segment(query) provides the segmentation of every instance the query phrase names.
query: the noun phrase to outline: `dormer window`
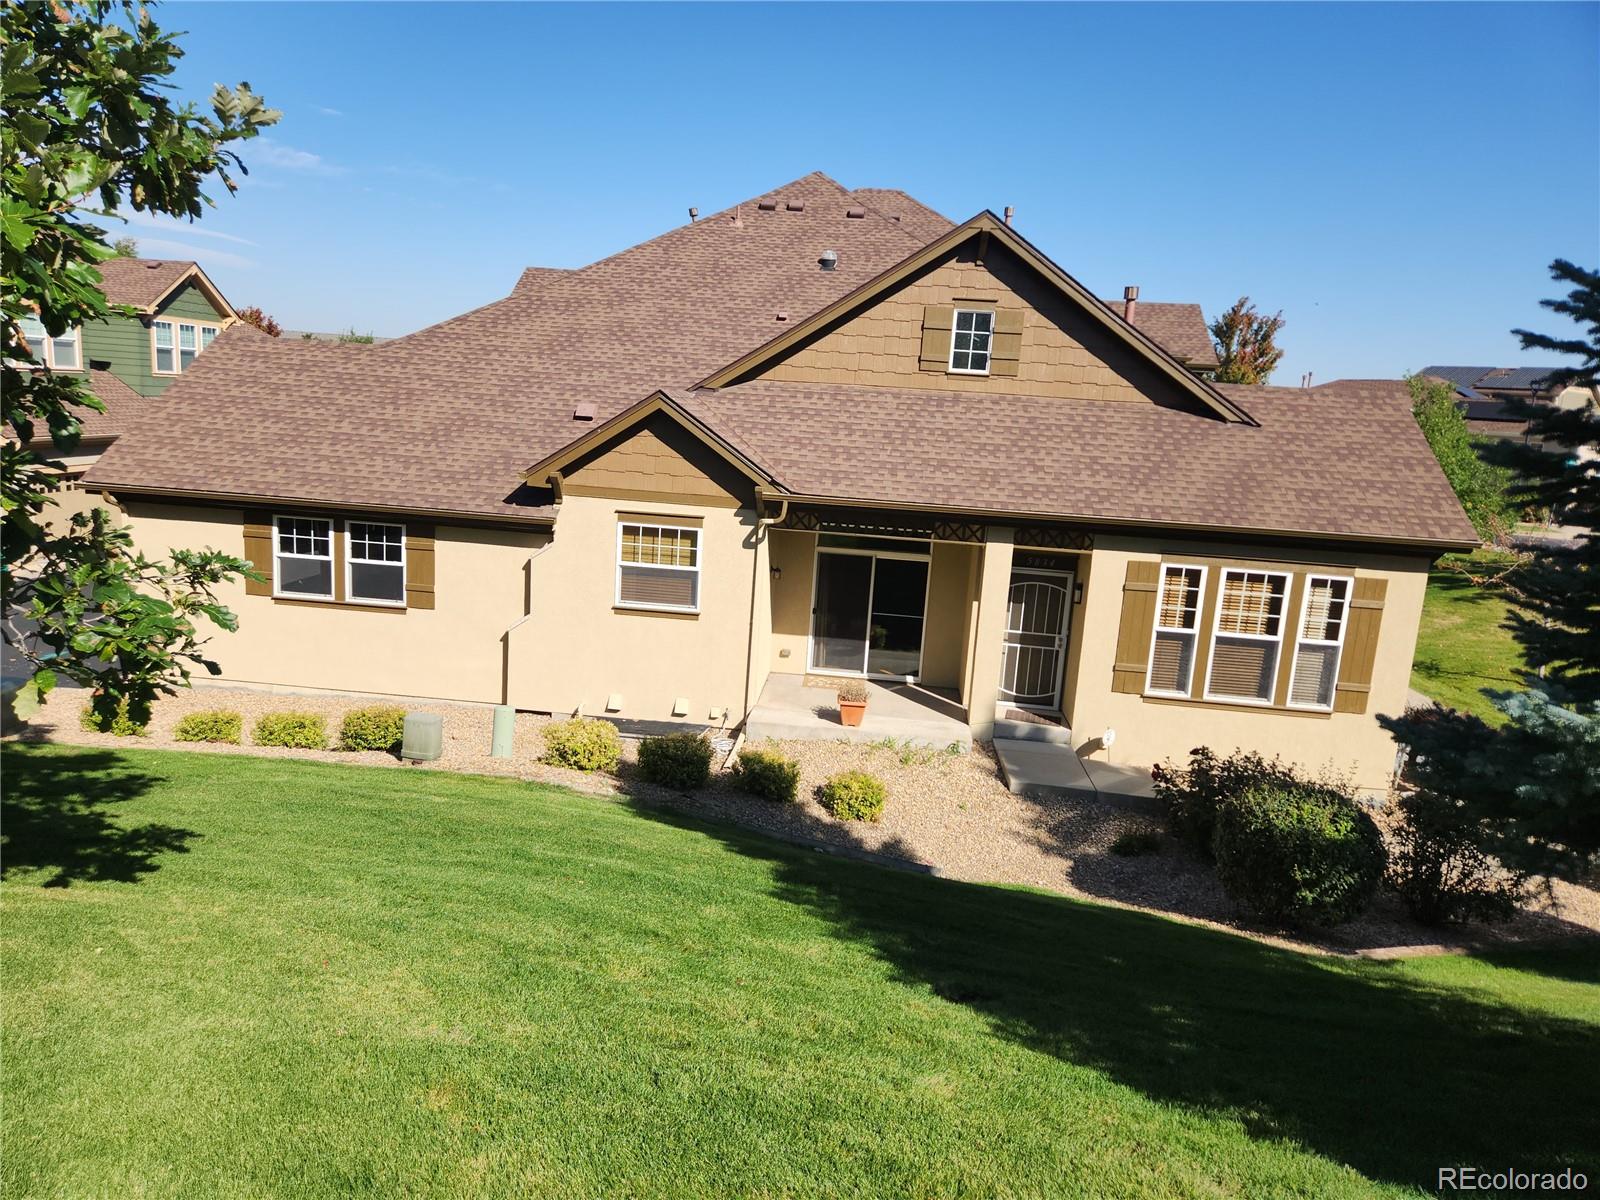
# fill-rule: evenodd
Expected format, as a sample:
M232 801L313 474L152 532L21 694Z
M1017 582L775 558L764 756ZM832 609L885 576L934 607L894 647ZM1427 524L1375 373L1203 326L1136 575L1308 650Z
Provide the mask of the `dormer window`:
M949 370L956 373L989 374L990 354L995 313L991 310L955 309Z

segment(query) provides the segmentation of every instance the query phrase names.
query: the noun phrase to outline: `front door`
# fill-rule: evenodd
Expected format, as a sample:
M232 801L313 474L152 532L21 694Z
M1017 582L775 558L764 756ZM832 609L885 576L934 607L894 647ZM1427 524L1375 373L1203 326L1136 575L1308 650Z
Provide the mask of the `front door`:
M1058 705L1065 660L1073 579L1071 574L1015 573L1011 580L1002 667L1001 698L1022 708L1055 709Z

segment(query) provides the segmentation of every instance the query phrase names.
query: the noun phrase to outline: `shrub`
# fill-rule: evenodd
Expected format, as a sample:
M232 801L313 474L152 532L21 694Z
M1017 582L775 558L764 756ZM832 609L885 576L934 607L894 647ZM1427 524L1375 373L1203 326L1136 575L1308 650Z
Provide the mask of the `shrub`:
M349 710L342 719L339 735L339 749L347 751L397 751L404 736L405 711L402 707L381 705Z
M194 711L184 716L176 725L173 736L175 741L240 744L242 735L243 716L236 711L222 710Z
M327 744L326 725L324 715L293 711L263 714L253 728L252 739L257 746L277 746L305 749L325 749Z
M793 802L797 799L800 771L798 763L774 751L756 750L743 750L736 764L733 774L735 786L747 794L781 803Z
M823 785L822 798L824 806L837 818L843 820L862 820L875 822L879 820L886 804L886 787L882 780L865 772L848 771L834 775Z
M844 702L863 703L868 700L869 692L866 682L860 679L851 678L844 680L838 685L836 693L838 700Z
M139 720L129 710L130 699L125 696L112 709L109 697L96 695L83 710L79 723L85 731L107 733L119 736L145 736L147 732L147 720Z
M584 771L614 771L619 763L621 754L621 738L615 726L604 720L580 717L548 726L544 732L545 760L552 764Z
M1257 782L1240 795L1226 800L1217 808L1213 845L1219 879L1228 894L1266 919L1292 925L1336 925L1361 911L1385 874L1385 852L1382 837L1371 817L1350 798L1329 787L1299 782L1286 785Z
M1255 786L1294 787L1302 782L1292 769L1277 759L1268 760L1255 753L1239 752L1222 759L1207 747L1192 750L1187 768L1164 764L1153 769L1154 797L1164 804L1172 831L1188 842L1204 856L1211 857L1214 830L1219 806Z
M1125 857L1133 857L1156 853L1160 848L1160 835L1156 831L1148 829L1127 830L1116 838L1109 848L1112 854Z
M1416 919L1430 925L1473 920L1493 921L1507 918L1514 914L1525 884L1525 875L1506 871L1481 845L1479 828L1460 802L1424 790L1403 797L1398 801L1399 818L1391 830L1393 845L1387 881Z
M638 758L641 773L647 780L663 786L686 791L705 787L709 780L713 749L707 737L688 732L679 732L662 736L645 738L640 744Z

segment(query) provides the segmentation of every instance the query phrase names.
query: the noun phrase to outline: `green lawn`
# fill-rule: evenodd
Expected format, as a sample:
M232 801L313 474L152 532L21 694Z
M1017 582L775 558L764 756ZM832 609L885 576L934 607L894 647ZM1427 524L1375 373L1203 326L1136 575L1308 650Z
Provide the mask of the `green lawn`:
M1510 605L1493 586L1476 586L1459 573L1436 569L1429 578L1410 686L1442 704L1473 713L1498 726L1504 719L1484 694L1485 690L1517 690L1522 684L1517 674L1526 663L1522 650L1503 625Z
M1443 1164L1600 1170L1600 951L1592 944L1551 951L1380 964L1310 958L1209 930L1021 889L969 885L867 867L577 794L501 780L218 755L8 747L5 757L3 925L4 1194L18 1197L760 1196L1321 1197L1419 1194Z

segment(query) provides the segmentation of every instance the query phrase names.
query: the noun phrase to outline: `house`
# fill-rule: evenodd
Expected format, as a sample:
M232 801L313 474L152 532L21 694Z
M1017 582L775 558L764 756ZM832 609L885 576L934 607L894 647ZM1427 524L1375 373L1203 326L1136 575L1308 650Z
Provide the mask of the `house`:
M1376 717L1402 711L1428 568L1436 555L1477 541L1409 413L1331 391L1214 385L1202 379L1143 325L1106 304L992 212L952 224L895 192L854 191L815 173L577 270L526 272L508 297L405 337L368 347L266 338L247 326L226 330L163 401L163 421L130 429L87 475L121 501L140 545L233 548L267 576L226 592L242 627L211 644L225 679L255 685L511 704L525 710L734 728L773 691L807 677L862 676L908 681L948 702L980 738L1011 708L1059 713L1083 752L1140 767L1203 745L1260 749L1385 787L1395 750Z
M1480 437L1528 441L1528 419L1510 409L1514 401L1537 405L1552 405L1559 408L1583 408L1600 402L1596 389L1577 385L1555 388L1545 383L1551 367L1517 367L1509 368L1434 365L1423 368L1420 374L1447 382L1457 390L1458 402L1470 431Z
M51 339L36 316L23 318L19 325L38 359L58 373L82 373L87 389L104 402L105 412L81 412L82 438L74 453L61 459L46 438L41 447L75 475L91 465L137 413L141 399L158 396L185 372L222 331L239 320L230 304L196 262L120 257L101 262L102 289L114 310L105 317Z

